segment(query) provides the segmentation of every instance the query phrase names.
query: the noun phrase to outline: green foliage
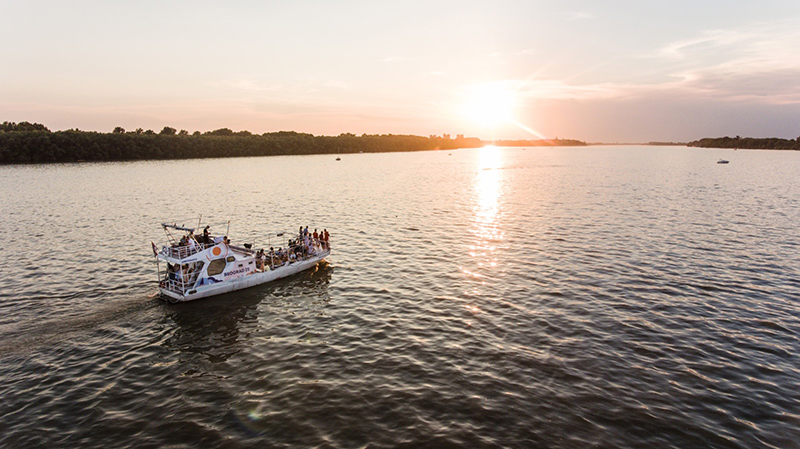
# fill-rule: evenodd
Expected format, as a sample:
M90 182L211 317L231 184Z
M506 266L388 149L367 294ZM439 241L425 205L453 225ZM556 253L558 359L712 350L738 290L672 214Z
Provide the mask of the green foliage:
M687 146L694 147L719 148L765 149L786 150L800 150L800 138L796 140L776 138L748 138L750 137L741 138L740 136L732 137L725 136L718 138L705 138L688 143Z
M7 121L0 124L0 132L34 132L38 131L43 132L50 132L50 130L42 124L25 122L16 123Z
M75 130L50 132L42 125L35 125L32 130L26 125L19 131L19 125L6 122L0 130L0 164L94 161L109 161L234 157L280 155L355 153L413 151L478 147L484 144L477 138L444 139L439 137L425 137L406 135L367 135L357 136L348 133L335 137L285 131L255 135L245 131L236 133L226 128L203 134L195 131L190 138L185 130L176 135L163 132L157 134L151 130L144 131L140 128L132 132L124 132L100 133Z
M161 131L159 134L164 135L175 135L177 131L176 129L171 127L165 126Z
M230 129L226 128L223 128L205 133L205 135L218 136L233 136L234 132Z

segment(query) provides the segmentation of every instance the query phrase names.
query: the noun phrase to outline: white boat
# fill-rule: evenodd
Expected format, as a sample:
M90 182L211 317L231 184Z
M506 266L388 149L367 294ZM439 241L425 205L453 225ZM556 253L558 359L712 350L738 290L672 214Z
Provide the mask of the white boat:
M162 223L168 241L159 247L152 243L154 253L156 257L160 296L172 303L189 301L251 287L290 276L315 266L330 254L330 246L324 238L314 239L310 234L306 237L302 234L288 241L286 246L276 248L272 251L254 251L251 244L240 246L231 245L227 236L210 237L207 226L203 235L195 236L194 229L174 224ZM282 238L285 233L279 233L274 236ZM178 239L175 234L182 235Z

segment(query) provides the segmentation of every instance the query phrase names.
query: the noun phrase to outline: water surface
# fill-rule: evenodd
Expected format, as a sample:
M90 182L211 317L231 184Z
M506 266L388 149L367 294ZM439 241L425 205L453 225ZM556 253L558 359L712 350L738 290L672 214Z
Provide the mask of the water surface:
M312 156L0 167L1 250L9 258L0 277L0 445L7 447L58 446L352 447L796 447L800 437L800 371L796 355L800 330L800 152L609 146L581 148L491 148L432 152L345 155L339 163L330 156ZM200 215L221 234L228 219L233 243L255 240L257 247L269 245L266 235L307 225L331 231L332 256L317 269L261 287L185 304L171 306L154 298L156 274L149 242L162 240L161 220L194 225Z

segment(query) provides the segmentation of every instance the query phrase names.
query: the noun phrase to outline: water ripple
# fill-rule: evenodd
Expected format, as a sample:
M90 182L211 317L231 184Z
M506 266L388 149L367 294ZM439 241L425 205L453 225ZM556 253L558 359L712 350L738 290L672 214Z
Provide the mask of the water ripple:
M800 373L795 354L800 346L800 262L797 217L800 159L789 152L740 152L741 161L726 171L708 169L709 149L594 147L585 149L499 149L420 153L352 155L335 164L326 156L0 167L0 205L7 236L0 249L20 257L4 274L0 294L0 389L3 447L57 446L350 447L795 447L800 437ZM264 225L294 228L301 223L330 229L335 247L328 264L275 283L195 303L169 305L155 299L150 241L157 239L159 220L197 214L196 208L164 202L164 190L179 196L204 192L203 216L236 222L235 237L257 239ZM206 177L214 169L240 174L227 180ZM181 182L169 180L177 168L187 176ZM190 185L193 178L215 185ZM258 184L267 172L272 182Z

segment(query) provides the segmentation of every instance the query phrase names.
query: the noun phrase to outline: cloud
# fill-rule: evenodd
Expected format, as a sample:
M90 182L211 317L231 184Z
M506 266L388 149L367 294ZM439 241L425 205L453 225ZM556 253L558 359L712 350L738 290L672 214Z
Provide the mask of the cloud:
M630 79L646 79L646 82L603 80L592 83L580 83L573 81L578 78L565 79L530 78L500 80L520 98L583 101L619 100L660 97L667 95L678 97L691 97L698 101L746 102L764 104L800 104L800 53L796 49L796 43L800 41L800 19L788 19L782 21L758 24L744 29L710 30L693 37L669 43L656 50L640 57L639 61L646 61L645 69L633 67L623 75Z
M746 101L773 104L800 104L800 68L755 72L726 71L721 69L701 71L693 73L679 86L686 90L690 90L706 98L728 101Z
M747 35L739 32L727 30L713 30L706 31L700 36L673 42L665 46L660 50L659 54L664 57L672 59L684 59L690 56L711 51L718 51L722 47L734 45L747 39Z
M793 19L770 23L761 23L744 30L718 30L705 33L697 38L668 44L662 51L668 59L681 58L681 68L672 74L683 81L674 87L690 90L709 98L729 100L744 100L777 104L797 103L800 99L800 53L796 49L796 43L800 41L800 20Z
M757 65L762 68L765 63L770 67L791 65L800 67L800 54L796 50L797 43L800 39L800 19L788 19L780 21L750 24L747 28L707 30L698 36L669 43L662 47L658 54L665 59L684 59L695 64L704 65L722 58L743 67Z

